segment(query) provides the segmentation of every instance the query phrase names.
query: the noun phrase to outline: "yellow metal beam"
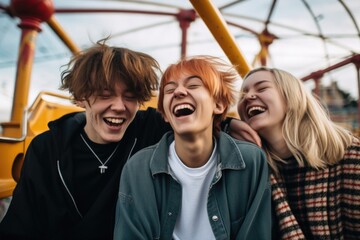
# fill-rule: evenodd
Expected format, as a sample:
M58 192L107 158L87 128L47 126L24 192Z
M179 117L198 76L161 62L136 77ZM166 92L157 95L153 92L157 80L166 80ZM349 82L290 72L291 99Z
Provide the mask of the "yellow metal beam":
M31 73L34 55L35 47L35 42L39 31L32 29L23 29L19 49L19 54L17 66L17 71L13 101L13 106L11 116L11 121L14 123L21 123L23 116L24 111L27 107L29 90L30 84ZM13 136L18 136L20 128L13 133L7 132L7 129L4 129L4 133Z
M237 67L237 70L242 77L248 72L251 68L244 57L240 49L237 45L235 39L229 30L226 23L217 7L213 4L211 0L190 0L193 6L199 15L205 23L214 37L221 47L227 56L231 63Z

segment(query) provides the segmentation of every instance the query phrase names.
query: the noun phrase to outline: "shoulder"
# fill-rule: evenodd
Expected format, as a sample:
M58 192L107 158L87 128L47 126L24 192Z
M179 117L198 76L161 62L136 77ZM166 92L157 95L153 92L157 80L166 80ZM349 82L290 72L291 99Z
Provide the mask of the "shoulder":
M258 156L262 155L265 156L265 154L263 150L258 146L255 144L251 142L240 140L234 138L229 135L224 133L225 134L222 134L230 144L234 145L240 151L243 156Z
M132 171L136 170L136 172L143 171L141 170L149 168L151 158L155 150L157 144L150 146L140 150L133 155L126 163L123 171Z
M348 150L360 150L360 139L359 137L355 137L355 135L352 139L352 143L351 144L348 148Z
M163 135L161 139L156 144L148 146L149 147L144 148L133 155L128 161L125 166L127 170L125 171L134 171L138 172L138 169L153 172L154 174L160 171L162 172L164 171L166 172L167 167L168 151L170 144L173 140L173 132L168 132Z
M37 145L35 146L41 145L39 146L43 146L50 142L51 142L52 137L51 136L50 130L48 130L46 131L41 133L35 136L32 140L30 144L32 146Z
M72 124L79 125L85 125L86 120L85 111L81 111L83 112L74 112L66 114L60 117L59 118L49 122L49 128L55 127L59 125L68 125L66 124L74 125Z
M152 155L156 148L157 144L155 144L144 148L140 150L131 157L128 162L135 162L140 161L142 159L150 159ZM132 163L134 164L136 163Z
M224 166L234 168L236 165L240 169L256 169L255 172L267 171L267 162L265 154L261 148L256 145L252 143L235 139L228 135L229 134L221 133L219 142L220 148L220 156L222 160Z
M84 127L86 123L86 119L85 112L74 112L65 115L53 121L48 124L50 131L50 132L54 137L54 141L58 141L66 143L64 144L66 145L71 138L72 138L74 134L78 132Z
M333 173L340 176L341 174L342 178L359 178L358 176L360 172L360 142L359 138L355 137L354 137L351 144L348 146L342 159L336 163L330 166L329 167Z
M150 169L150 160L154 150L152 146L146 148L141 150L132 156L125 164L121 174L120 185L120 191L122 195L123 193L123 198L128 195L137 195L137 194L141 195L151 187L152 177Z
M263 151L260 147L255 144L254 143L242 140L234 139L234 140L239 148L242 149L244 149L257 152L261 152Z
M161 114L155 109L151 107L146 108L148 109L143 110L139 110L136 115L137 118L139 119L156 118L161 118Z
M344 159L360 159L360 139L356 137L354 137L351 144L346 150L344 157Z

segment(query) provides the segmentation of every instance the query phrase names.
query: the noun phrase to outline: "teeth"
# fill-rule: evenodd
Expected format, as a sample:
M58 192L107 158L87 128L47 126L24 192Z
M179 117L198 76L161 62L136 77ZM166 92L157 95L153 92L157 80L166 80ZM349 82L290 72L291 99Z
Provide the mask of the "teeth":
M124 122L124 119L114 118L106 118L107 121L114 124L120 124Z
M182 104L177 106L176 106L174 110L175 113L180 110L185 109L190 109L192 111L196 110L189 104Z
M254 114L254 111L257 111L258 113L263 112L266 110L265 108L257 106L253 106L255 107L251 107L248 111L248 115L251 117L255 115L257 114Z

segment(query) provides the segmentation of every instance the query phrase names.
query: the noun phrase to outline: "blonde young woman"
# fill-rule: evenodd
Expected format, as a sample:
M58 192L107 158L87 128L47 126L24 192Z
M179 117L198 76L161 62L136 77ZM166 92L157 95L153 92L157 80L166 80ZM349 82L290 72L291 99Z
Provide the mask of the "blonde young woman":
M276 239L359 239L360 235L360 141L346 130L338 126L330 120L328 114L312 94L305 89L301 81L289 73L278 69L271 69L262 67L251 71L245 77L241 89L242 93L238 105L239 116L254 129L260 136L262 140L262 146L267 155L268 161L272 169L272 196L275 213L278 226L275 232Z

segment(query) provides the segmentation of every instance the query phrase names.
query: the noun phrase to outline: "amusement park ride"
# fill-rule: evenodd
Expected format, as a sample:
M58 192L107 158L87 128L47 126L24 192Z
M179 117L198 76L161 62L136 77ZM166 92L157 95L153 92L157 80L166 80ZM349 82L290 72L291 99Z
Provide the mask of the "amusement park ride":
M47 101L43 96L49 96L61 99L69 98L60 94L49 92L41 92L30 107L28 102L32 68L33 64L37 37L43 23L48 25L56 34L73 54L77 54L81 49L75 44L56 19L54 15L68 12L121 13L130 13L134 10L115 9L117 10L103 9L57 9L51 0L12 0L9 5L0 5L0 10L12 17L20 19L19 28L21 34L17 66L16 79L10 121L0 123L2 131L0 135L0 199L11 195L18 179L26 150L33 137L46 130L48 122L70 112L84 110L73 105ZM176 13L169 13L143 10L136 13L173 16L178 20L181 31L181 56L185 56L187 52L187 32L190 25L196 18L201 18L231 63L236 65L240 76L244 76L255 64L262 65L267 65L269 47L277 37L266 28L259 33L232 21L225 21L221 13L221 9L217 7L209 0L189 0L193 8L189 9L181 9ZM234 26L250 32L256 35L261 47L250 66L240 50L234 37L229 31L228 26ZM344 59L327 67L314 72L302 78L303 81L314 80L315 84L315 93L319 92L319 84L324 74L351 63L355 66L357 74L357 82L360 83L360 56L357 52ZM360 31L354 16L349 12L360 38ZM273 0L269 13L269 20L277 1ZM146 105L155 106L156 98ZM338 0L346 8L345 2Z

